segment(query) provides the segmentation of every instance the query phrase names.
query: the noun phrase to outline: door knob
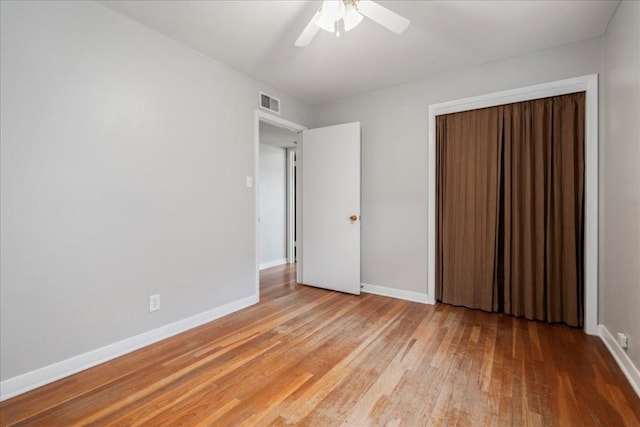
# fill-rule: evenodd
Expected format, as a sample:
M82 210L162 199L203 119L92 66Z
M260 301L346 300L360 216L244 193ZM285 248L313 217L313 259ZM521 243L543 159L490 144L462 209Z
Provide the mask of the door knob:
M349 217L350 221L354 222L355 221L359 218L358 217L357 215L352 215Z

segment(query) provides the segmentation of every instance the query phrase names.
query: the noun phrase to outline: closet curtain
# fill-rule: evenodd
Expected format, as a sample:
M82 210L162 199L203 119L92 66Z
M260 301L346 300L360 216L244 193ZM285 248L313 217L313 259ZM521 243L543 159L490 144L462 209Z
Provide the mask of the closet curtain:
M500 170L503 112L501 108L475 109L471 115L466 112L436 117L437 153L437 192L436 227L438 231L436 242L436 278L437 288L436 297L443 302L491 311L496 300L493 295L496 284L496 269Z
M560 322L579 327L583 326L584 170L584 92L440 116L436 118L437 169L436 248L436 298L441 302L551 322Z

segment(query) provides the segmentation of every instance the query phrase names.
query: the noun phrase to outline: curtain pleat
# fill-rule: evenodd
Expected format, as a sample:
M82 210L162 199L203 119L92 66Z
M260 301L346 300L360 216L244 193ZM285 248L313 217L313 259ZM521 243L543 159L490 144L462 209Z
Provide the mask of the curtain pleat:
M572 326L583 326L584 257L584 92L440 116L436 118L437 185L436 204L436 299L442 302L551 322L563 322Z

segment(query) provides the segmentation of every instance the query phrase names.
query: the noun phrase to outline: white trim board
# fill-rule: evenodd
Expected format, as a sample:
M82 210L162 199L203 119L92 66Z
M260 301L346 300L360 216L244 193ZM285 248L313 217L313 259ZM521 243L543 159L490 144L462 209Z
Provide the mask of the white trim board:
M284 258L283 259L279 259L266 262L262 263L259 264L259 270L263 270L269 268L285 264L287 264L287 260L288 259Z
M108 361L209 322L257 303L258 295L252 295L204 312L149 331L61 361L0 382L0 402L8 399Z
M597 334L598 324L598 248L597 244L598 232L598 74L584 76L463 99L430 105L428 112L429 117L428 154L428 229L427 294L434 300L435 294L435 214L436 186L435 165L436 161L435 136L435 117L440 115L559 95L584 91L586 92L585 110L585 257L585 314L584 329L586 333L593 335Z
M296 263L296 244L295 240L296 236L295 228L296 218L296 206L295 202L296 194L296 176L295 178L296 162L295 158L297 150L297 145L298 141L296 141L296 147L291 147L286 149L286 167L287 171L286 184L287 209L286 216L286 237L287 243L286 254L288 263ZM296 140L300 140L300 135L298 135Z
M601 324L598 327L598 334L630 383L636 393L640 398L640 371L631 360L628 355L618 342L606 327L605 325Z
M433 304L436 302L426 294L417 292L386 287L362 283L361 286L361 291L365 293L373 294L388 297L427 304Z

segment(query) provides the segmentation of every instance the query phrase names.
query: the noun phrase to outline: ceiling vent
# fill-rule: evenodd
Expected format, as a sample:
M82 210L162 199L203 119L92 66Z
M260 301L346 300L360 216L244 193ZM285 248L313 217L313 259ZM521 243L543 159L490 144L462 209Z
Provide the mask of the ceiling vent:
M275 113L280 114L280 100L270 95L260 92L260 107L267 110Z

